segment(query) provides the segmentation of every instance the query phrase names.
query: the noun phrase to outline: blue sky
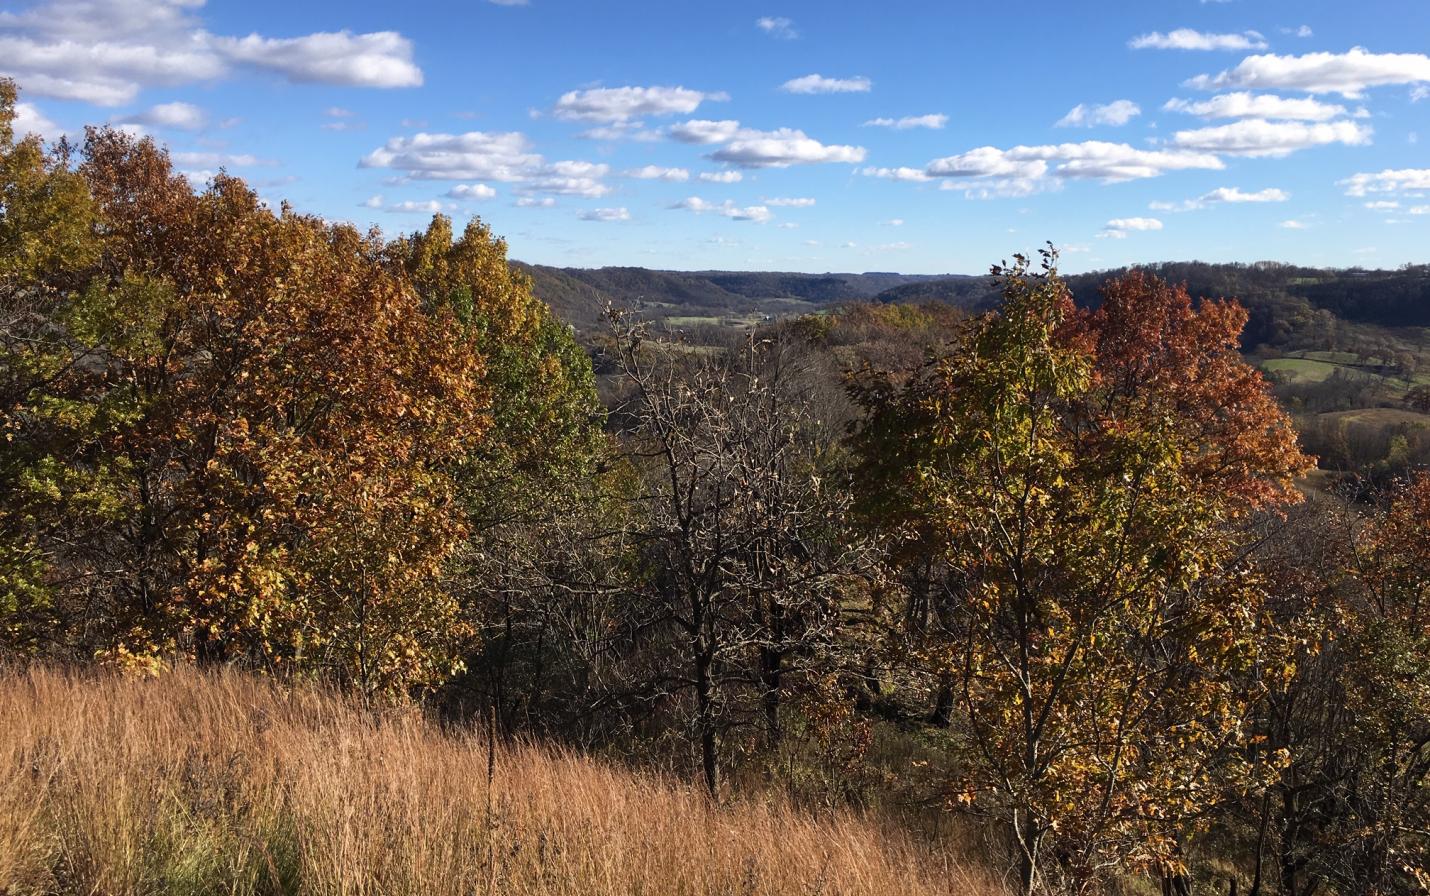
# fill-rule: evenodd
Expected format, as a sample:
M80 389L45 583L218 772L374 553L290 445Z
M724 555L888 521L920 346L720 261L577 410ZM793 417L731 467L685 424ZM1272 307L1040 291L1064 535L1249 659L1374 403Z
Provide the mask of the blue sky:
M415 229L436 209L461 219L478 214L509 240L512 257L546 264L829 271L978 272L1000 259L1054 240L1071 271L1156 260L1283 261L1332 266L1391 266L1430 259L1430 3L1254 0L1004 4L491 0L407 3L162 0L0 0L0 71L21 83L21 125L51 137L105 121L147 133L172 147L177 165L199 182L221 167L246 178L271 200L391 232Z

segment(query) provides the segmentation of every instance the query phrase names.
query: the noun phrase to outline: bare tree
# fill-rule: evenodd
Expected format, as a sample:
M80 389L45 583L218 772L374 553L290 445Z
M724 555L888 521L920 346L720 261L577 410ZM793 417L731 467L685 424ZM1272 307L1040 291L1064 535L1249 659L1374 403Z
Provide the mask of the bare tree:
M845 596L862 587L873 567L873 546L843 527L849 492L826 467L820 426L801 383L801 366L796 346L777 335L751 336L740 352L712 353L675 343L650 341L645 327L614 316L615 361L626 388L613 417L623 428L628 458L639 474L628 538L640 562L631 597L646 609L641 615L673 633L681 653L680 669L662 670L661 677L671 694L688 694L693 702L692 732L699 751L703 782L713 796L720 788L720 739L730 728L759 721L766 745L777 744L782 734L782 702L797 681L808 680L816 665L830 662Z

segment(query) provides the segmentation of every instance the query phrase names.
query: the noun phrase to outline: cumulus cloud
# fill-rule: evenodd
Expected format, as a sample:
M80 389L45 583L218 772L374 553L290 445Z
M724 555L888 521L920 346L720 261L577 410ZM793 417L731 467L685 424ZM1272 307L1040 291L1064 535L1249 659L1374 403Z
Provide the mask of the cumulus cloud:
M1224 125L1177 132L1172 139L1172 144L1186 149L1252 157L1284 157L1299 150L1336 143L1348 145L1364 145L1370 142L1372 131L1368 126L1349 121L1310 123L1252 118Z
M1197 198L1178 203L1154 202L1149 205L1153 210L1166 211L1186 211L1204 208L1214 204L1229 203L1235 204L1246 203L1264 203L1283 202L1289 200L1291 194L1276 188L1268 188L1253 192L1247 192L1235 187L1223 187L1211 191Z
M1120 218L1109 220L1100 234L1100 237L1120 239L1126 238L1129 232L1140 231L1159 231L1163 229L1163 224L1159 219L1142 217L1135 217L1131 218Z
M1163 49L1209 51L1222 50L1250 50L1263 49L1268 46L1263 36L1254 30L1237 33L1207 33L1188 28L1179 28L1167 33L1153 32L1132 38L1127 45L1134 49Z
M132 101L143 88L205 82L229 77L237 68L277 73L290 81L373 87L410 87L422 84L422 72L413 61L413 44L395 31L360 34L344 31L278 39L254 33L245 37L215 35L206 30L197 15L204 0L50 0L19 13L0 13L0 73L16 78L30 94L115 106Z
M745 168L782 168L797 164L832 163L858 163L864 160L867 151L862 147L843 145L826 145L796 129L783 128L773 131L740 130L722 148L711 154L710 158Z
M567 92L559 98L553 110L557 117L570 120L611 123L627 122L639 118L693 113L703 102L728 100L728 95L723 93L708 93L679 86L657 86L647 87L627 86L612 88L596 88Z
M1386 169L1376 173L1358 173L1338 183L1350 197L1363 197L1370 194L1430 190L1430 168L1423 169Z
M423 84L423 74L412 60L413 48L411 41L395 31L356 34L346 30L338 32L319 33L293 38L268 38L255 34L240 38L214 38L215 46L226 59L281 74L292 82L385 88L416 87Z
M462 134L435 134L421 133L405 137L394 137L362 158L358 165L363 168L386 168L399 172L402 179L428 180L492 181L516 184L518 192L599 198L611 191L601 180L609 173L609 165L573 160L548 162L532 149L525 135L517 132L491 133L473 131Z
M798 208L811 207L816 205L816 199L800 197L802 198L765 198L761 201L766 205L772 207L791 207Z
M53 140L63 135L63 129L47 117L33 104L25 103L17 103L14 108L13 132L18 136L33 134L47 140Z
M674 209L682 209L701 214L710 213L719 215L738 221L750 221L761 223L769 221L772 215L768 207L761 205L742 207L738 206L731 200L726 200L722 203L712 203L694 195L670 207Z
M867 77L837 78L825 77L816 73L786 81L779 89L786 92L796 94L861 93L868 93L872 88L872 82Z
M1430 55L1410 53L1371 53L1357 46L1346 53L1318 52L1298 56L1267 54L1249 56L1235 67L1213 75L1200 75L1186 82L1187 86L1202 89L1219 89L1227 87L1297 90L1315 94L1336 93L1348 98L1359 98L1367 88L1390 85L1405 85L1430 82Z
M429 180L493 180L505 182L519 181L530 175L543 164L542 156L533 152L526 137L518 132L492 133L475 131L457 135L420 133L409 137L395 137L360 160L360 167L394 169L411 178Z
M902 166L900 167L869 167L858 169L857 173L867 176L899 181L916 182L927 181L931 179L928 173L924 169Z
M115 119L115 123L122 125L130 124L139 126L191 131L203 129L207 122L207 117L203 110L192 104L181 102L173 102L154 106L143 112Z
M743 181L743 173L733 170L728 171L710 172L700 172L697 179L706 182L728 184Z
M616 208L595 208L583 212L579 214L580 220L610 223L627 221L631 218L628 209L623 207Z
M493 198L497 195L496 189L484 184L474 184L470 185L462 184L453 187L446 195L451 198L463 200L485 200Z
M884 127L899 130L904 130L916 128L941 129L945 127L949 119L946 114L928 114L916 116L908 116L900 118L877 118L862 123L866 127Z
M739 122L734 120L691 120L680 124L674 125L667 129L667 133L671 138L680 142L695 144L714 144L726 142L733 138L741 128Z
M777 38L789 40L796 39L799 35L791 19L784 17L771 17L767 16L756 19L756 27L766 34Z
M690 173L687 169L675 167L668 168L655 165L647 165L640 168L628 170L624 173L626 177L637 179L660 180L675 182L689 181Z
M538 197L524 196L515 200L513 205L517 207L538 207L545 208L554 207L557 203L555 199L551 197Z
M1207 100L1194 101L1178 98L1171 99L1162 107L1168 111L1182 112L1207 119L1228 118L1262 118L1290 120L1325 121L1348 114L1344 106L1325 103L1312 98L1288 98L1267 94L1254 94L1247 91L1215 95Z
M436 214L442 212L446 207L438 200L424 201L408 200L392 203L386 202L381 195L375 195L362 203L362 207L391 213Z
M1283 202L1289 199L1290 195L1284 191L1276 188L1268 188L1254 192L1245 192L1236 187L1228 188L1223 187L1212 191L1199 198L1201 202L1230 203L1252 203Z
M1220 171L1225 165L1215 154L1179 149L1143 150L1126 144L1100 141L1085 141L1078 143L1032 146L1018 146L1008 149L985 146L961 154L931 161L925 170L931 176L960 178L1011 179L1016 187L1040 187L1045 178L1070 179L1094 179L1109 183L1156 177L1171 171L1199 169Z
M1055 124L1059 127L1083 127L1103 125L1122 126L1142 112L1136 103L1124 99L1101 105L1078 104Z

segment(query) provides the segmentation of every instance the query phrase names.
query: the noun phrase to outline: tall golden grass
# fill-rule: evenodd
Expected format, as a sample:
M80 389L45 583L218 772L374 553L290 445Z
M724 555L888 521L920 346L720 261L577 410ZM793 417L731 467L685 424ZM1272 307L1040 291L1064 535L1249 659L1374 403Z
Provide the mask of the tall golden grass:
M316 687L287 688L245 675L180 669L149 680L31 668L0 673L0 894L156 894L448 894L452 896L564 894L772 894L992 894L999 890L989 878L951 864L908 840L851 815L814 819L775 801L737 801L716 807L696 791L660 778L612 768L560 749L520 745L497 748L490 790L486 742L473 735L444 731L414 710L368 711Z

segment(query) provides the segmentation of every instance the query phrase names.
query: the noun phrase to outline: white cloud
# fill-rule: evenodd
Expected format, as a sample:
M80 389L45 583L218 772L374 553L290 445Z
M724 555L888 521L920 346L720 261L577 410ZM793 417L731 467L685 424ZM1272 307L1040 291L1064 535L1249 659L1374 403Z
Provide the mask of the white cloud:
M462 184L453 187L446 195L451 198L465 200L485 200L493 198L497 195L497 191L488 185L482 184L476 184L470 185Z
M1267 94L1253 94L1248 91L1216 95L1204 101L1190 101L1178 98L1171 99L1162 107L1168 111L1183 112L1207 119L1226 118L1265 118L1291 120L1325 121L1347 114L1345 106L1324 103L1312 98L1288 98Z
M1296 230L1304 230L1309 227L1305 222L1295 219L1289 219L1279 223L1278 227L1283 229Z
M1134 37L1127 44L1134 49L1162 49L1210 51L1217 50L1253 50L1267 48L1264 36L1254 30L1240 33L1207 33L1188 28L1180 28L1167 33L1154 32Z
M1141 113L1141 109L1136 103L1124 99L1101 105L1078 104L1055 124L1059 127L1075 126L1086 127L1102 125L1119 126L1123 125Z
M642 167L624 172L624 176L635 179L660 180L675 182L681 182L688 181L691 173L686 169L675 167L668 168L654 165L647 165Z
M811 207L817 204L815 198L764 198L761 202L771 207L789 207L800 208Z
M600 198L612 190L600 180L609 173L609 165L579 161L559 161L542 167L517 185L517 191L524 194L543 193L591 198Z
M1430 190L1430 168L1424 169L1386 169L1376 173L1359 173L1338 183L1349 196L1362 197L1374 193L1398 193L1408 191Z
M535 197L526 196L516 199L513 205L517 207L533 207L548 208L553 207L557 204L555 199L550 197Z
M927 114L916 116L908 116L896 119L892 118L877 118L864 122L862 126L884 127L899 130L904 130L916 128L941 129L945 127L950 118L944 114Z
M1310 38L1315 34L1309 25L1303 24L1296 28L1281 28L1282 33L1295 36L1299 38Z
M797 94L866 93L872 89L872 82L867 77L839 78L829 78L816 73L786 81L780 88L785 92Z
M661 86L645 87L627 86L614 88L596 88L568 92L559 98L553 110L554 114L561 119L609 123L627 122L635 118L693 113L703 102L728 100L728 95L721 93L707 93L678 86Z
M1421 85L1413 88L1410 93L1410 98L1412 102L1419 102L1430 97L1430 86Z
M406 200L401 202L387 203L381 195L375 195L362 203L362 207L382 211L396 213L421 213L436 214L444 211L445 207L441 202L435 200L425 201Z
M700 172L697 179L706 182L727 184L739 182L743 180L743 173L733 170L728 171L710 172Z
M422 73L412 60L412 42L392 31L357 35L347 31L278 39L256 35L233 37L211 34L196 15L204 0L50 0L19 13L0 13L0 73L16 78L28 93L113 106L131 102L144 88L207 82L230 76L237 67L278 73L291 81L374 87L408 87L422 84Z
M864 160L867 151L861 147L842 145L826 145L796 129L782 128L775 131L766 132L742 129L722 148L711 154L710 158L746 168L781 168L796 164L831 163L858 163Z
M784 17L771 17L767 16L756 19L756 26L765 33L773 37L789 40L796 39L799 35L791 19Z
M670 127L666 131L671 138L680 142L696 144L713 144L726 142L733 138L740 129L740 122L733 120L691 120Z
M392 31L358 34L344 30L339 32L318 33L296 38L268 38L255 34L242 38L215 38L215 46L226 59L281 74L293 82L386 88L417 87L423 84L423 74L412 60L413 48L412 42L400 34Z
M1348 121L1313 123L1274 121L1252 118L1224 125L1177 132L1172 139L1172 144L1186 149L1253 157L1284 157L1299 150L1336 143L1348 145L1364 145L1370 142L1372 130L1367 126Z
M1363 205L1366 209L1376 211L1388 211L1400 209L1400 202L1395 200L1376 200L1363 203Z
M1358 46L1345 53L1318 52L1297 56L1269 54L1249 56L1235 67L1214 75L1200 75L1186 82L1187 86L1202 89L1218 89L1226 87L1297 90L1313 93L1337 93L1348 98L1359 98L1369 87L1430 82L1430 55L1402 53L1373 54Z
M1229 188L1222 187L1201 196L1200 201L1205 202L1228 203L1254 203L1283 202L1289 199L1290 195L1284 191L1276 188L1267 188L1259 191L1247 193L1235 187Z
M1276 188L1268 188L1254 192L1247 192L1235 187L1223 187L1211 191L1197 198L1178 203L1166 202L1151 202L1148 207L1158 211L1187 211L1204 208L1210 205L1224 203L1240 204L1245 203L1259 203L1282 202L1289 200L1290 194Z
M886 222L889 226L899 227L904 225L904 220L899 218L894 218Z
M620 207L618 208L598 208L585 211L579 214L580 220L611 223L628 221L631 217L627 208Z
M207 122L207 117L203 110L194 105L182 102L173 102L154 106L144 112L117 119L115 124L130 124L171 129L192 131L202 129Z
M699 197L690 197L674 205L670 208L688 210L698 214L713 213L738 221L750 221L761 223L769 221L773 215L765 205L738 207L731 199L718 204L709 202Z
M610 172L608 165L581 161L546 162L541 155L533 152L526 136L518 132L488 133L475 131L457 135L420 133L407 137L395 137L360 160L360 168L391 168L401 173L403 179L493 181L518 184L517 191L525 194L540 193L597 198L611 191L601 180Z
M1226 166L1215 154L1180 149L1142 150L1125 144L1100 141L1085 141L1078 143L1032 146L1018 146L1008 149L985 146L957 155L935 160L926 167L927 175L942 177L1012 179L1015 190L1008 195L1020 195L1016 189L1042 188L1044 178L1073 179L1096 179L1108 183L1155 177L1171 171L1199 169L1220 170Z
M407 137L394 137L381 147L371 152L360 161L360 168L388 168L404 172L407 177L422 179L520 181L542 166L543 157L533 152L526 137L519 132L493 133L474 131L458 135L421 133Z
M49 119L33 104L25 103L17 103L14 108L13 130L17 137L33 134L47 140L54 140L63 135L63 130L56 123Z
M858 169L857 173L867 176L899 181L916 182L927 181L931 179L928 173L922 169L902 166L900 167L869 167Z
M1163 223L1155 218L1135 217L1131 218L1121 218L1109 220L1099 237L1122 239L1126 237L1129 232L1138 231L1142 232L1153 231L1159 231L1163 229Z
M660 140L662 135L660 129L648 129L643 121L633 120L602 125L581 132L576 136L586 139L606 141L619 141L652 142Z

